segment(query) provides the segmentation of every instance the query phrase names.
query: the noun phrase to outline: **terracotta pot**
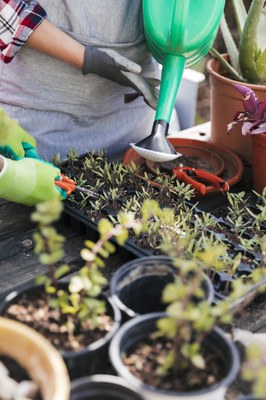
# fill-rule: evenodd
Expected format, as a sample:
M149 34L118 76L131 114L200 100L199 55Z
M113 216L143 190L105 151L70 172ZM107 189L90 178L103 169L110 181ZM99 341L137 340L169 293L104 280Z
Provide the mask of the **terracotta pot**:
M232 121L237 111L241 111L243 109L242 98L241 94L236 91L231 84L240 83L232 79L228 78L219 61L215 59L210 59L207 64L207 70L210 75L210 97L211 95L210 106L211 134L211 141L222 145L228 148L240 156L244 160L250 163L252 162L252 139L248 136L244 137L241 133L241 125L235 128L235 130L228 135L227 132L227 124ZM256 94L261 101L266 98L266 85L258 85L240 82L242 85L250 87ZM223 56L228 59L227 55Z
M266 134L259 134L257 135L252 135L253 149L252 154L253 176L253 187L256 192L261 193L266 185L266 172L265 174L266 166Z
M208 151L214 153L222 159L224 165L223 170L220 175L221 178L227 181L230 188L237 183L241 179L244 170L244 166L239 156L224 146L213 143L200 140L189 139L185 138L171 137L168 140L177 151L182 153L183 147L197 149L197 153L201 152L202 158L205 151ZM151 171L151 163L142 158L131 146L124 155L124 164L129 165L133 162L140 167L147 167L147 169ZM216 186L210 184L206 186L206 196L216 194L220 192L220 189ZM211 160L209 154L206 159L206 154L202 161L207 161ZM139 177L141 177L143 172L140 169ZM199 196L198 192L196 196Z
M66 367L60 354L42 335L26 325L9 319L0 317L0 354L10 357L26 370L30 377L39 385L40 391L44 400L69 400L70 384Z

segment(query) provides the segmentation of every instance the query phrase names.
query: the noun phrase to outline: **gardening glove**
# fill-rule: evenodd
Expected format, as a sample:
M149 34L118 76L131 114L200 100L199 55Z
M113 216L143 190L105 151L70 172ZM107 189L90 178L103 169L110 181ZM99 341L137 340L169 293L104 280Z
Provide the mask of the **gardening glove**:
M20 127L15 119L11 119L4 110L0 108L0 152L7 157L16 160L23 157L27 157L38 158L38 154L36 148L36 140Z
M4 163L4 165L0 174L0 198L30 206L42 201L53 199L62 199L66 198L66 192L55 185L54 180L60 176L60 170L50 163L32 158L24 158L16 161L0 156Z
M131 100L139 96L139 95L143 96L146 103L156 110L159 90L155 88L160 84L160 80L147 78L140 75L142 69L140 65L132 61L113 50L107 49L103 49L99 50L98 48L91 46L86 46L82 72L85 75L89 73L92 73L102 77L116 82L120 85L133 88L137 92L137 96L131 96ZM130 98L126 97L125 101L128 102Z

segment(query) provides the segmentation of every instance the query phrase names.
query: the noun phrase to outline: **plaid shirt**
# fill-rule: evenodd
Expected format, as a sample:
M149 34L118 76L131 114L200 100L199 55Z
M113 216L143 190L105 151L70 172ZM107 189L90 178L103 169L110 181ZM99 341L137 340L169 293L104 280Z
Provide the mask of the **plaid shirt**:
M6 63L10 62L25 42L34 29L39 25L46 16L45 10L34 0L0 0L0 59Z

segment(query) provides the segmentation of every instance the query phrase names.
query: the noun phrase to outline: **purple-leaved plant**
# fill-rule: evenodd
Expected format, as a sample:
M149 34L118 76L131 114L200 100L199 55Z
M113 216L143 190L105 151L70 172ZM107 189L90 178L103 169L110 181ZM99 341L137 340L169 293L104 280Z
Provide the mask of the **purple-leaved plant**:
M252 89L246 86L239 84L233 84L234 88L243 95L243 103L244 111L238 111L235 115L232 122L228 124L227 129L227 133L229 133L240 123L242 123L242 127L241 131L244 136L248 135L261 134L266 134L266 100L260 102Z

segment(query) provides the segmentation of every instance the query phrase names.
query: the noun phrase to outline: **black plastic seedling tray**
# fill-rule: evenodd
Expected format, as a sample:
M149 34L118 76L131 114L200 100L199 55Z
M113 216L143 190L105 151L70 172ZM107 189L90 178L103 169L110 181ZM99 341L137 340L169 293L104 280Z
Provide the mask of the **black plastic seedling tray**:
M209 212L215 219L219 221L221 225L228 229L228 223L226 220L228 209L228 202L226 194L215 194L215 195L197 200L195 202L187 203L190 207L194 206L193 213L195 214L203 212ZM68 200L65 203L65 213L71 226L82 231L87 237L93 241L97 240L99 236L98 233L97 222L92 221L84 211L80 209L79 210L75 204ZM226 272L219 272L215 273L214 286L217 300L224 298L223 290L227 281L232 279L241 275L246 275L250 274L253 268L253 259L260 263L260 254L249 252L248 256L251 262L247 263L241 264L236 274L232 278ZM131 259L145 256L156 255L153 250L142 247L141 248L133 238L129 238L123 246L118 245L114 238L113 242L116 243L117 253L121 260L121 265ZM230 251L233 256L237 254L237 252L241 251L239 244L229 239L221 232L214 233L230 246ZM239 182L239 190L235 186L234 191L236 192L244 190L242 181ZM80 166L82 166L83 155L81 159L78 160ZM257 206L251 202L250 207ZM63 165L62 172L66 173ZM108 218L108 209L106 215Z
M65 203L64 210L65 216L69 217L68 218L68 223L74 228L85 234L87 238L93 241L97 241L99 237L97 223L90 220L86 216L84 212L74 209L71 204L66 201ZM115 239L111 240L116 244L117 252L123 254L122 260L129 258L136 257L141 257L151 255L151 251L142 248L135 245L133 239L128 239L124 245L120 246ZM125 257L128 252L129 257Z

